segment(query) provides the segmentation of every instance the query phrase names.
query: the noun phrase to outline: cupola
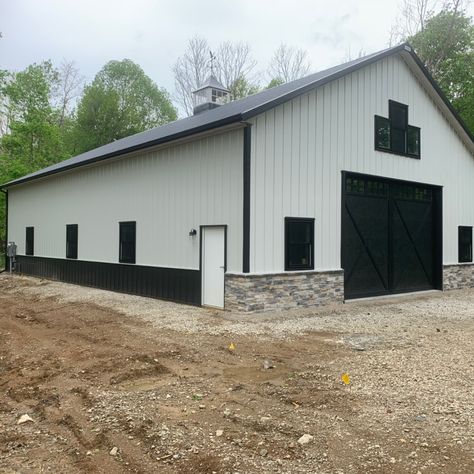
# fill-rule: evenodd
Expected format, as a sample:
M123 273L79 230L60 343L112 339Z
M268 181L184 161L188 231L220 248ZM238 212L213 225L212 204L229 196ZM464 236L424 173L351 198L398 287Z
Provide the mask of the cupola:
M230 95L230 91L218 81L216 77L211 72L211 74L201 86L193 92L194 98L194 109L193 111L194 115L217 107L229 101Z

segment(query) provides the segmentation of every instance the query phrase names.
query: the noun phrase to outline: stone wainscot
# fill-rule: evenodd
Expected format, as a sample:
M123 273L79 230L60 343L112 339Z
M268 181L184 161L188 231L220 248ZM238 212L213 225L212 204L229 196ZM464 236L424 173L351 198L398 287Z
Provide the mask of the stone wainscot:
M457 264L453 265L445 265L443 268L443 290L447 290L469 288L474 288L474 264Z
M259 312L275 310L286 310L299 307L315 307L335 303L342 303L344 299L344 271L326 271L292 272L277 274L225 274L225 309L230 311Z

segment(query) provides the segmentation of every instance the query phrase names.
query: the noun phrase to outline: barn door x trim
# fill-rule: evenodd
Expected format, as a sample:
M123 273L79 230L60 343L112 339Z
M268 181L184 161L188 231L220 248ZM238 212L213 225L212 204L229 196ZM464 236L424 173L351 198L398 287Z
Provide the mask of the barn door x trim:
M341 226L341 264L345 272L345 299L417 291L428 289L442 289L442 188L438 186L342 171Z

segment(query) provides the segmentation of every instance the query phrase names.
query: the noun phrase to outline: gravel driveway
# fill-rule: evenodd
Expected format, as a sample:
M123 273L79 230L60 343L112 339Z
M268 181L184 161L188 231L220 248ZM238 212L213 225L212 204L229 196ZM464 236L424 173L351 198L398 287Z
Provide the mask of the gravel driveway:
M474 290L437 292L371 301L361 301L322 309L260 314L233 314L36 279L2 274L0 278L0 332L4 344L0 356L0 385L4 387L4 399L0 401L0 422L10 427L0 452L0 469L22 469L28 461L34 468L45 467L76 472L136 472L209 472L362 473L371 472L474 473ZM35 351L42 351L41 360L51 378L37 378L38 357ZM16 426L13 420L26 411L37 423ZM58 408L38 408L37 399L58 400ZM24 367L21 377L11 377L17 364ZM310 443L301 445L297 439L310 434ZM341 375L348 374L351 384L343 385ZM276 367L263 369L265 359ZM21 435L20 448L11 440ZM116 445L118 456L108 453Z

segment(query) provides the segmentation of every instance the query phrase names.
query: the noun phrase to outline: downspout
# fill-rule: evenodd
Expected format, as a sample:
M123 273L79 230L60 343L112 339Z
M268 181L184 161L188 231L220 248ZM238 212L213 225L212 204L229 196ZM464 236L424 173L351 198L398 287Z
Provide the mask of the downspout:
M7 244L8 246L8 190L0 188L0 191L4 193L5 197L5 239L6 245L5 246L4 263L4 269L0 270L0 274L4 272L8 269L8 259L6 250L6 246Z

